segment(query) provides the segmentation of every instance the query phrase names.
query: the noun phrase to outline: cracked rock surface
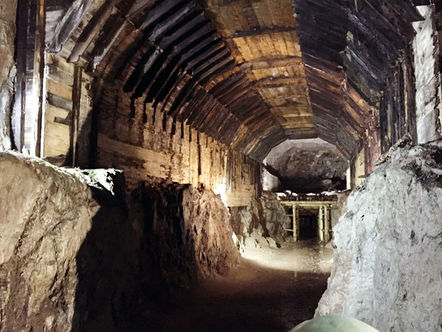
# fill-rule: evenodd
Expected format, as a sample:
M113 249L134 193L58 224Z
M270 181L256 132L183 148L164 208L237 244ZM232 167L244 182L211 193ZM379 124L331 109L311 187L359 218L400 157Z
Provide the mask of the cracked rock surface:
M28 157L12 152L0 153L0 332L21 331L157 331L155 318L168 304L169 294L194 285L198 279L225 273L239 262L239 254L233 242L230 215L220 198L211 191L186 185L158 182L142 184L140 192L125 196L124 178L120 170L108 169L81 170L56 167L40 159Z
M316 314L321 316L329 314L343 314L357 318L382 331L441 331L442 315L442 214L442 141L425 145L400 148L393 152L388 160L375 169L362 185L349 196L345 212L334 229L335 260L327 290L320 301Z
M283 206L277 197L277 194L270 192L263 192L261 197L257 200L253 200L247 207L231 208L232 216L232 222L235 232L239 237L240 244L246 247L252 248L269 247L275 248L280 247L282 243L292 241L292 235L285 230L291 228L291 220L288 216Z
M0 153L0 319L0 331L13 331L48 330L62 326L69 331L74 313L75 290L78 282L76 257L82 243L91 227L91 221L99 207L93 199L86 183L76 176L51 166L44 162L10 153Z

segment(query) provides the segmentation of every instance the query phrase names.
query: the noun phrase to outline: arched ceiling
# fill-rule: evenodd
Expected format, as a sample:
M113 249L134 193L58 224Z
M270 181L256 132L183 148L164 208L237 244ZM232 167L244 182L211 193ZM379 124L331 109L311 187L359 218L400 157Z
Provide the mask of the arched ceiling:
M357 152L369 122L373 121L384 88L383 81L389 73L391 64L401 55L412 35L410 22L419 19L411 0L330 1L326 0L296 0L293 5L291 0L132 0L47 0L47 42L49 51L58 53L70 61L84 67L96 76L97 82L118 85L136 102L151 103L179 121L185 121L193 127L258 160L262 160L274 146L288 139L320 137L335 144L348 159Z

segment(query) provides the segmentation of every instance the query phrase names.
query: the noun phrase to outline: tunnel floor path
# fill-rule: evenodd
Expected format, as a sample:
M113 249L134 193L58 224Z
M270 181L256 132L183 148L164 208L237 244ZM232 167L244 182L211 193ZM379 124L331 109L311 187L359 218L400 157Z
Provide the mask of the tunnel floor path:
M327 285L327 281L332 263L332 250L329 244L325 246L309 241L304 241L293 244L287 244L279 249L249 249L245 251L238 267L230 271L227 275L211 280L206 280L194 291L182 298L169 308L162 318L161 329L167 331L287 331L303 321L312 318L318 302Z

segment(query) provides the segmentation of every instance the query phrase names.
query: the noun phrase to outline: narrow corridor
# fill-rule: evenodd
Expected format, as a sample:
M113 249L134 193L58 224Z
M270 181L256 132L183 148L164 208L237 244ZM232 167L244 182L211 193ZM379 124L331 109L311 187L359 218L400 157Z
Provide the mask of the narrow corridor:
M332 251L329 245L324 246L308 241L288 245L280 249L248 249L244 254L238 267L225 276L206 281L189 295L177 300L173 306L169 308L161 319L159 329L165 331L287 331L302 321L312 318L319 299L325 290L332 261Z

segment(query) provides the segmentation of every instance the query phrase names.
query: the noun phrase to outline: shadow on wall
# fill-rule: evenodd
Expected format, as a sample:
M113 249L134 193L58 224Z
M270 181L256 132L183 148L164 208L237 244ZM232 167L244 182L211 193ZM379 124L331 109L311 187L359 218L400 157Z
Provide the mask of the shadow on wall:
M92 228L89 232L77 255L78 283L75 299L75 309L72 331L159 331L160 315L183 290L193 287L199 279L212 275L227 272L229 268L237 263L239 256L233 243L231 229L224 222L230 223L227 210L219 199L212 192L173 183L151 182L142 184L128 197L126 205L124 198L123 185L119 186L120 190L113 197L109 192L94 190L94 198L101 206L92 223ZM224 215L219 209L220 205L227 211ZM219 241L218 247L213 241Z
M149 191L140 187L129 200L129 210L124 199L124 194L121 190L114 197L107 191L93 190L94 199L102 206L93 219L91 228L77 255L78 283L75 299L75 309L72 331L138 331L142 325L143 330L153 331L158 330L156 325L158 312L165 308L170 298L170 292L187 287L196 281L196 264L190 260L195 256L192 248L183 248L181 241L181 223L177 215L172 217L172 209L163 209L157 207L161 204L161 198L155 195L155 191ZM178 197L168 197L170 206L177 205ZM167 221L166 225L158 225L158 221ZM156 215L161 210L167 215ZM137 232L132 223L136 224ZM119 184L118 188L125 187ZM124 181L121 177L120 182Z
M72 331L126 331L136 327L140 318L141 299L145 296L146 290L142 288L144 279L140 279L140 268L141 258L144 265L149 265L148 255L137 255L137 246L136 235L128 220L128 213L121 191L113 197L109 192L98 190L93 190L94 198L100 205L100 209L93 218L92 227L76 256L78 276L78 283L75 298L75 309L72 327ZM115 186L119 188L125 188L122 186Z
M69 127L70 133L69 137L63 137L67 140L71 140L69 147L65 154L48 156L44 155L44 159L50 163L59 166L64 166L69 167L73 166L83 168L92 168L96 166L97 150L96 146L97 144L96 129L93 124L95 118L93 115L94 111L90 111L86 117L83 124L79 130L76 143L75 156L73 147L72 136L73 134L71 124L72 118L72 114L69 115Z

